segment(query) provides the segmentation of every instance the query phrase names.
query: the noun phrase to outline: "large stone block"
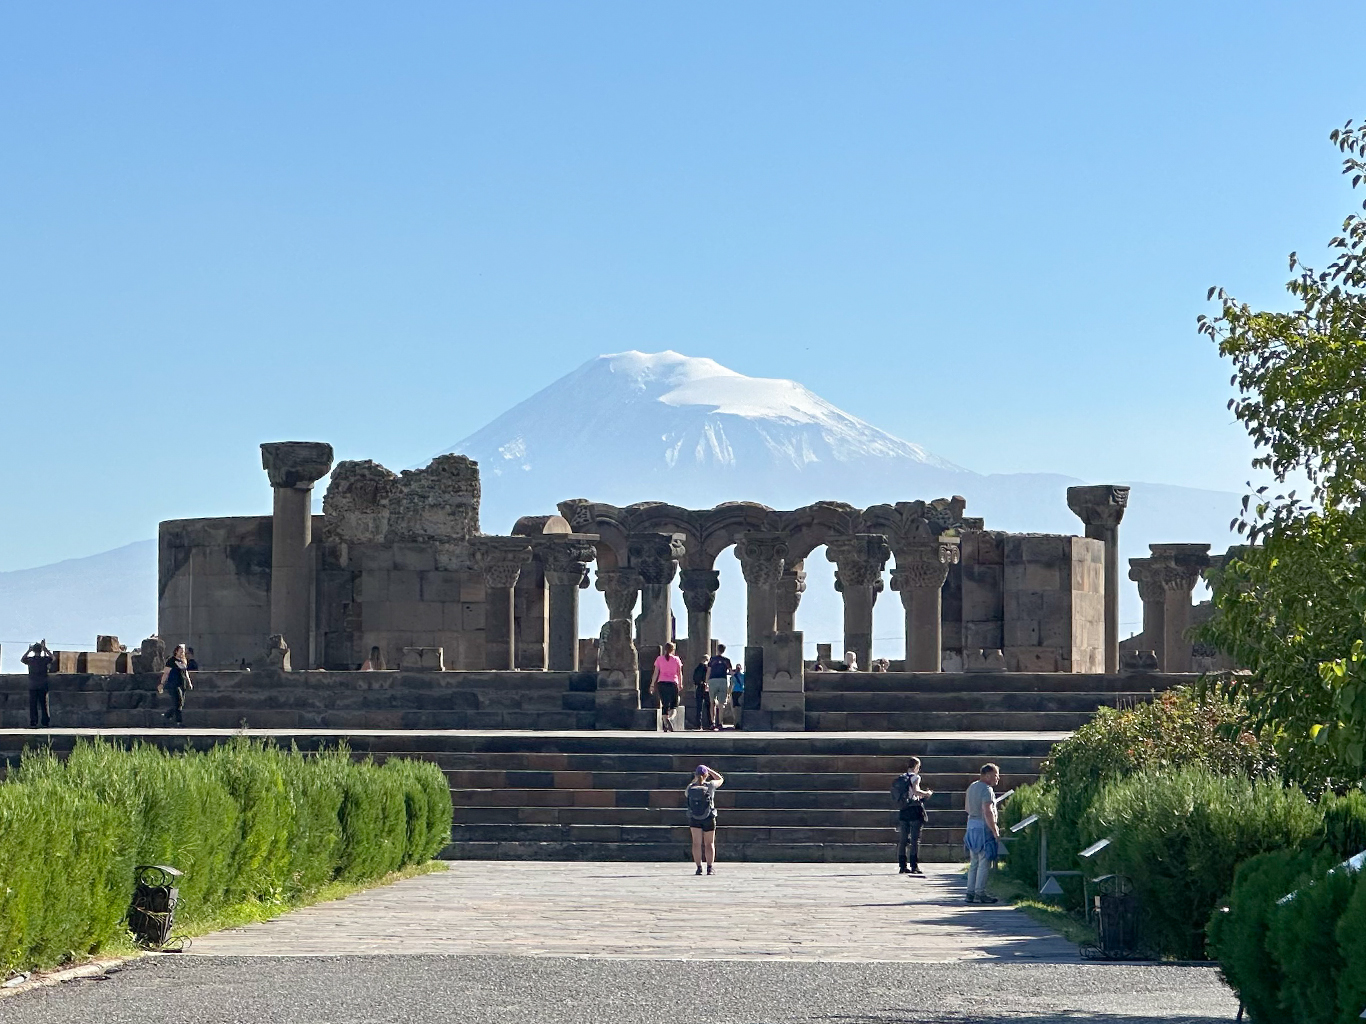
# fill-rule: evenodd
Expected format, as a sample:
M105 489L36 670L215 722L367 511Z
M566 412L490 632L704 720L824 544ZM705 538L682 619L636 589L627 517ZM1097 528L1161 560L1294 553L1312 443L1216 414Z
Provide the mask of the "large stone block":
M418 633L434 633L443 629L442 607L440 603L416 601L389 601L388 605L391 627L403 631Z
M482 603L471 603L465 602L461 604L462 612L462 628L467 631L482 630L486 629L486 605Z
M1004 651L1000 649L964 649L963 654L963 670L968 673L1002 673L1006 671L1006 663Z
M460 600L469 603L482 603L486 601L486 588L481 575L476 573L467 573L462 579Z
M351 563L366 571L388 571L394 569L395 565L392 545L381 543L353 546L351 550Z
M389 600L389 571L383 570L365 570L358 574L355 592L355 599L364 603L382 602Z
M430 543L396 543L393 547L395 569L421 572L436 570L435 546Z
M461 601L461 577L459 573L447 571L426 571L421 574L421 597L423 601L456 602Z
M405 647L402 651L400 663L400 669L406 671L444 671L444 650L440 647Z
M1003 622L999 618L992 621L976 621L963 623L963 646L965 650L971 648L1000 648L1004 646L1003 633Z
M408 570L396 570L389 573L389 594L388 599L393 602L416 602L422 600L421 587L421 575L418 571Z

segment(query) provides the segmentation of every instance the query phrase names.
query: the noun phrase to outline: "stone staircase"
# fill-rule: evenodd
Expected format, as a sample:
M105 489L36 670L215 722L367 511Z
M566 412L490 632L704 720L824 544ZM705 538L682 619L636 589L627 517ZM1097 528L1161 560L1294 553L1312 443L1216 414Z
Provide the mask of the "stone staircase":
M807 732L830 731L1072 731L1088 722L1100 706L1120 707L1151 699L1154 694L1184 681L1179 677L1154 673L1116 676L1054 673L988 673L976 674L808 672L805 684L805 728Z
M456 820L449 857L478 859L666 860L690 857L683 788L696 764L705 763L727 777L717 796L720 855L730 860L871 862L895 860L895 814L888 790L911 754L922 758L926 785L935 791L922 841L922 860L959 860L964 823L963 794L983 761L994 760L1002 766L1008 787L1034 780L1055 736L823 736L725 733L544 738L508 735L479 737L461 751L449 743L427 755L443 767L451 781Z
M691 843L681 792L696 764L706 763L727 777L717 794L720 855L727 860L781 861L894 862L895 814L888 789L911 755L922 757L925 783L935 791L922 841L922 860L959 860L964 823L963 794L983 761L994 760L1004 769L1003 789L1032 781L1057 734L923 734L906 736L713 733L595 733L270 730L252 732L284 745L295 743L305 750L346 740L356 755L421 757L439 764L450 781L454 812L452 843L443 854L449 859L687 860ZM208 747L232 734L157 729L119 731L119 742L143 740L171 747ZM16 761L25 745L51 743L58 753L69 750L78 737L72 730L53 733L0 730L0 754Z

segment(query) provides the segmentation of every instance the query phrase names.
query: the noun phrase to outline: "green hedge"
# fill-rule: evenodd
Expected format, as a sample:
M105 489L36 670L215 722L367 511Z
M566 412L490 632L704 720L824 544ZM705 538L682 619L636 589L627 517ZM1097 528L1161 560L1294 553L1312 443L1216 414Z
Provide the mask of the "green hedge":
M1041 810L1050 840L1050 867L1061 870L1078 868L1074 854L1085 845L1083 819L1105 784L1145 770L1203 767L1215 774L1259 777L1275 770L1273 749L1236 726L1244 710L1238 700L1179 687L1125 709L1101 708L1092 721L1052 748L1035 786L1020 787L1004 808L1003 823L1012 824ZM1015 842L1009 864L1010 874L1028 883L1036 879L1037 852L1024 853L1029 842Z
M132 893L134 864L165 863L183 870L177 919L190 926L252 901L287 906L333 881L363 882L435 856L449 839L453 809L444 777L434 763L394 760L381 766L352 760L345 746L310 756L241 738L203 752L172 753L141 743L130 749L103 743L80 742L64 762L48 753L31 753L0 787L0 971L54 963L94 951L118 933Z
M1171 771L1145 771L1105 785L1083 818L1084 842L1110 837L1111 843L1087 870L1128 875L1141 899L1143 941L1160 952L1185 959L1203 959L1206 954L1205 929L1211 913L1231 888L1238 863L1255 854L1299 846L1320 834L1323 812L1297 788L1283 786L1278 779L1253 780L1237 775L1217 775L1200 766Z
M1280 851L1251 858L1239 867L1228 901L1213 913L1208 927L1210 947L1255 1024L1292 1020L1299 1024L1345 1024L1359 1020L1366 1003L1366 874L1350 869L1326 851Z

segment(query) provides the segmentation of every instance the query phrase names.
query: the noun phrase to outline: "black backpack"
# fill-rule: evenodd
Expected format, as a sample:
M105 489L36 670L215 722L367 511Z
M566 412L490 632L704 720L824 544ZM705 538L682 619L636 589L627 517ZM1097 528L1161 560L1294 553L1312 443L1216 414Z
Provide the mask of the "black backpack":
M890 795L898 807L904 807L909 801L911 778L911 773L905 773L895 778L890 788Z
M714 791L710 787L703 785L689 785L687 792L687 807L690 820L700 822L704 821L715 814Z

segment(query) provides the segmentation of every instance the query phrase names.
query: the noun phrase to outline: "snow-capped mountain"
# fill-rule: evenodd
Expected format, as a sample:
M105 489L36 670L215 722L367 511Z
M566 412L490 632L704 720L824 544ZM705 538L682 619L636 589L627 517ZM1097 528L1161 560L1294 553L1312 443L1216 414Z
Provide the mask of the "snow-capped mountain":
M744 376L711 360L666 352L649 354L634 351L595 358L518 405L446 451L469 455L480 463L485 495L484 529L505 529L516 516L566 497L583 496L624 503L650 498L704 506L727 500L759 500L776 507L834 497L856 502L870 480L915 480L927 485L962 476L966 470L839 409L795 381Z

